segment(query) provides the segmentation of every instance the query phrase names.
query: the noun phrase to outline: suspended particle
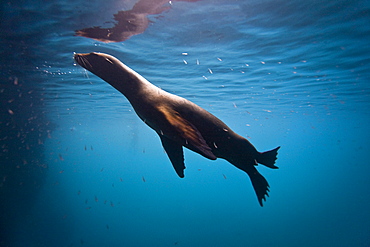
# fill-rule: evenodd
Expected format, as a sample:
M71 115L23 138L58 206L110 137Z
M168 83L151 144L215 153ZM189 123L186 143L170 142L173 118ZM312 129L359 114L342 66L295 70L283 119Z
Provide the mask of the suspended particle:
M60 160L63 161L64 161L64 159L62 155L60 154L58 155Z

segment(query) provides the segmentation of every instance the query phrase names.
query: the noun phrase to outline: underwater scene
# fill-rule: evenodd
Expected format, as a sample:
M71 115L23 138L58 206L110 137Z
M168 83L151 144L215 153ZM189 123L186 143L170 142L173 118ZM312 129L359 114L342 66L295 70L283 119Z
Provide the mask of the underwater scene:
M0 247L122 246L127 247L165 246L192 247L242 247L247 246L322 247L370 246L370 162L367 158L370 153L370 2L357 0L318 1L296 0L114 0L12 1L1 1L0 48Z

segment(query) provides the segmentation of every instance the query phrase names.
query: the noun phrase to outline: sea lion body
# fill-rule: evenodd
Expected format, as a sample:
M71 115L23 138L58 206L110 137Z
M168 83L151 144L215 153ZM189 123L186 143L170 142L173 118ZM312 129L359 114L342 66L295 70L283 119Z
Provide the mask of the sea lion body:
M169 93L153 85L140 75L125 65L117 59L109 55L101 53L90 53L88 54L75 54L75 59L81 66L95 74L110 84L124 95L130 102L138 116L150 127L157 132L162 142L162 144L174 167L176 172L180 177L184 177L184 168L185 170L183 151L182 147L185 147L209 159L214 160L218 158L223 158L238 168L244 171L249 175L261 206L263 206L262 201L268 193L268 184L265 178L256 170L255 166L259 163L271 168L278 168L274 165L279 147L263 153L258 152L254 146L246 139L232 131L228 126L219 119L207 111L190 101L178 96Z

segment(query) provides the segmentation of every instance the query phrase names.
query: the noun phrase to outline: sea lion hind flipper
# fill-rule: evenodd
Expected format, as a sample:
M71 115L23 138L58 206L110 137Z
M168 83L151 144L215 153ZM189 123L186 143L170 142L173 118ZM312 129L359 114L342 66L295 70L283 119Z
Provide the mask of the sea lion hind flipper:
M254 189L258 199L258 201L261 207L263 207L263 202L262 200L266 201L266 196L270 196L268 195L269 189L269 185L266 179L259 173L255 167L252 167L252 169L248 171L247 172L250 178Z
M259 153L257 157L257 162L261 164L266 166L267 167L274 169L278 169L278 167L274 165L277 158L277 153L280 147L280 146L272 150L264 152Z
M185 170L184 157L183 150L182 146L166 137L162 135L159 135L162 143L162 145L166 152L176 172L180 178L184 178L184 168Z
M193 124L183 117L180 113L169 107L161 106L157 109L162 112L167 120L175 130L179 136L183 138L184 143L183 145L195 152L196 152L211 160L216 160L217 158L213 153L211 148L210 148L201 134L197 128Z

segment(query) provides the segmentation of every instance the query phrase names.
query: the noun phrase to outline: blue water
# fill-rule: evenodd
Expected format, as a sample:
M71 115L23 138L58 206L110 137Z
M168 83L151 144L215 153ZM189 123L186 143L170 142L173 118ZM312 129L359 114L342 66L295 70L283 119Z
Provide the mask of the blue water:
M74 35L75 30L95 26L109 26L116 11L131 9L136 1L23 1L1 2L0 62L1 96L0 128L0 246L285 246L370 246L369 152L370 94L370 1L344 1L270 0L173 2L170 10L150 17L151 23L145 32L120 43L105 43ZM136 116L127 100L104 81L74 64L72 52L93 52L111 53L159 87L190 100L216 115L238 133L249 139L260 152L281 146L276 164L281 169L275 170L260 166L256 167L270 183L270 198L260 207L247 175L224 160L210 161L190 151L185 150L185 179L178 178L161 146L158 136Z

